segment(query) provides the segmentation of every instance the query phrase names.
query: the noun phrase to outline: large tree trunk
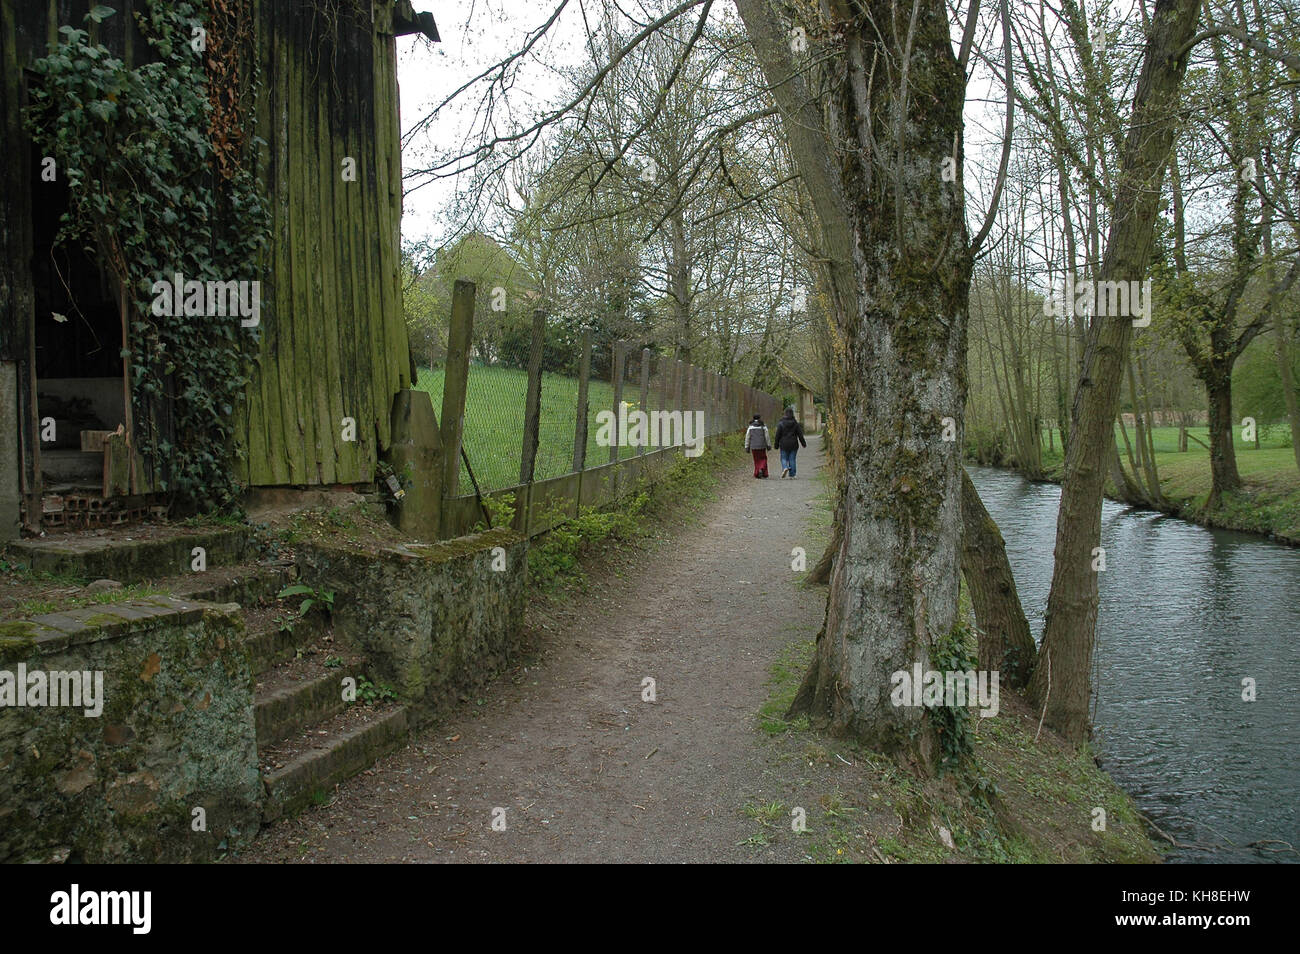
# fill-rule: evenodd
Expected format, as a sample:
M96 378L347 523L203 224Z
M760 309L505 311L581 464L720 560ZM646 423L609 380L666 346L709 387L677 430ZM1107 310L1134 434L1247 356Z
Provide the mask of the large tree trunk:
M833 94L833 123L850 144L839 171L851 229L857 303L843 327L850 385L846 399L844 447L846 474L841 543L831 577L825 633L818 639L817 656L791 711L807 712L816 724L884 751L908 755L927 769L937 765L939 735L922 707L893 705L891 673L931 667L931 647L951 633L957 621L961 519L961 426L965 397L965 340L970 261L961 182L946 182L939 173L961 135L964 80L951 48L946 10L940 0L918 0L914 20L891 0L865 0L857 18L842 23L845 56L842 84ZM737 4L773 88L790 78L766 40L788 45L788 35L774 27L769 6L758 0L742 0ZM944 417L957 422L957 441L942 441Z
M1114 453L1113 427L1124 365L1132 332L1131 319L1093 315L1089 325L1073 408L1058 517L1052 581L1039 660L1030 684L1030 695L1042 709L1044 722L1073 742L1084 742L1090 734L1091 671L1098 603L1098 583L1093 550L1099 546L1104 470L1108 453ZM1149 264L1163 177L1179 119L1177 100L1186 67L1186 48L1196 29L1200 0L1157 0L1151 19L1130 125L1120 158L1114 213L1099 278L1110 280L1143 280Z
M892 673L919 662L929 669L931 644L949 634L957 620L961 434L954 443L941 440L943 418L963 419L966 310L970 267L961 182L947 182L938 174L960 136L964 81L951 49L945 8L939 0L918 1L915 22L888 0L855 3L858 16L834 24L843 37L842 71L832 95L830 136L789 54L789 32L765 0L737 0L737 6L782 116L796 163L810 190L827 243L850 384L845 402L843 536L831 579L826 622L814 663L793 706L822 725L885 751L909 753L927 768L936 765L938 733L920 708L891 704Z
M1240 490L1241 482L1236 463L1233 430L1231 378L1231 364L1226 370L1217 363L1208 370L1204 380L1208 401L1208 421L1210 433L1210 450L1212 483L1205 509L1212 510L1218 508L1224 495Z
M1007 683L1018 688L1026 685L1034 664L1036 649L1019 597L1000 531L984 506L970 477L963 468L962 477L962 515L963 525L961 567L971 599L977 623L979 668L986 671L999 671Z

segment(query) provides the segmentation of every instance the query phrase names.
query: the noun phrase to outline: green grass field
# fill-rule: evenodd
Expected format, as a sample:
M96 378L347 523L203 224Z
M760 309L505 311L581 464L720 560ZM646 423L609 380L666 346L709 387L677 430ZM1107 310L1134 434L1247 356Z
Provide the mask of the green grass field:
M463 446L483 492L519 483L527 384L527 372L517 369L471 365L468 379ZM539 429L539 446L535 466L535 480L561 476L572 471L574 449L578 379L543 373ZM588 391L588 429L586 465L590 467L610 462L610 448L597 445L597 413L613 409L613 386L607 381L591 380ZM440 418L445 369L421 368L417 388L428 392ZM640 387L624 385L623 400L639 407ZM462 466L459 493L473 493L470 477ZM636 448L619 448L620 457L635 456Z
M1213 525L1264 533L1275 533L1293 539L1300 539L1300 475L1290 443L1288 430L1283 424L1260 429L1260 448L1241 440L1241 427L1234 428L1234 444L1238 469L1244 485L1242 492L1227 499L1212 520ZM1208 448L1189 439L1187 452L1178 452L1178 427L1157 427L1152 430L1156 466L1164 495L1189 513L1202 511L1210 490L1211 474ZM1044 439L1044 465L1051 476L1059 479L1062 463L1058 433L1054 437L1056 452L1048 453ZM1190 435L1209 444L1208 428L1201 426L1187 429ZM1126 454L1123 437L1117 425L1115 437L1122 456ZM1136 436L1131 426L1128 430L1129 442L1136 443Z

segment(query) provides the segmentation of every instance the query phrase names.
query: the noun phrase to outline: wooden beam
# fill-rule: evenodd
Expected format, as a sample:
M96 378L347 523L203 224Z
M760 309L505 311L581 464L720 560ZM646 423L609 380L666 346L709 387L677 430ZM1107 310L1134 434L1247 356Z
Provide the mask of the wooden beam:
M611 364L611 380L613 388L613 408L614 420L611 432L610 463L616 462L619 458L622 435L619 428L619 414L623 397L623 378L626 349L626 342L618 341L613 344L613 358Z
M457 280L454 285L441 413L439 417L444 457L443 493L446 497L458 495L463 423L467 392L469 353L476 293L476 285L471 281ZM445 519L449 509L444 506L442 510Z
M580 472L585 468L588 434L589 401L588 397L591 363L592 333L590 329L584 329L581 335L578 392L576 414L573 465L573 471Z
M546 313L541 309L535 309L533 317L529 362L520 475L520 483L530 483L534 480L535 464L539 441L541 381L543 352L545 343Z
M648 411L649 371L651 356L651 351L648 347L642 349L639 384L640 388L640 410L644 413ZM637 448L637 455L643 455L646 451L646 444L644 440Z

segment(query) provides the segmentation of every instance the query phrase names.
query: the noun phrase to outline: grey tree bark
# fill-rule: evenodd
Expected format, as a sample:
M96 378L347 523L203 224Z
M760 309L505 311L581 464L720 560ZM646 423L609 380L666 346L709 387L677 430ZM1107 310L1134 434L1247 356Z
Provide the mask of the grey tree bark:
M766 0L737 0L737 6L784 121L792 151L826 231L839 239L826 245L840 256L851 248L852 271L833 269L849 375L844 442L846 473L841 544L831 577L826 622L813 664L793 704L831 731L853 736L879 750L906 754L928 769L937 763L938 735L921 708L891 704L891 673L919 663L929 669L931 646L951 632L957 620L961 527L961 427L964 409L967 301L971 268L961 177L945 182L944 167L960 169L964 79L951 46L946 8L941 0L832 2L829 6L838 41L825 125L791 63L790 36ZM942 441L945 417L955 422L957 441Z

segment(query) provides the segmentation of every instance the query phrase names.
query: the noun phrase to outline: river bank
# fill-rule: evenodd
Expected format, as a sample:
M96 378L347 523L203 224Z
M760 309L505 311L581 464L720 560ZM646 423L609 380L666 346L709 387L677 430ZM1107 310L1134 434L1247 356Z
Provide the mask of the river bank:
M1239 492L1229 495L1217 510L1206 511L1204 504L1209 494L1211 479L1208 459L1203 452L1157 452L1156 461L1164 503L1132 502L1119 493L1108 477L1105 487L1106 498L1117 503L1144 508L1206 527L1254 534L1289 546L1300 547L1300 472L1296 468L1290 447L1238 450L1238 465L1243 484ZM1039 478L1025 479L1061 485L1063 461L1056 457L1044 459L1044 474ZM1005 464L977 460L968 454L967 465L990 467L1024 477L1019 470Z

